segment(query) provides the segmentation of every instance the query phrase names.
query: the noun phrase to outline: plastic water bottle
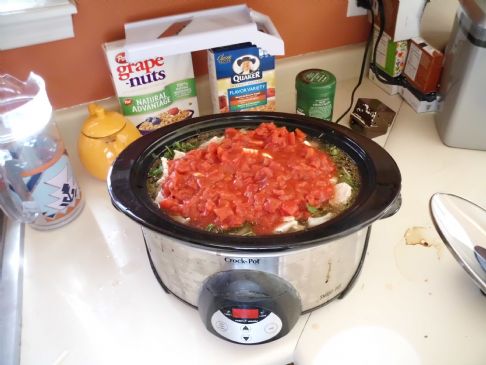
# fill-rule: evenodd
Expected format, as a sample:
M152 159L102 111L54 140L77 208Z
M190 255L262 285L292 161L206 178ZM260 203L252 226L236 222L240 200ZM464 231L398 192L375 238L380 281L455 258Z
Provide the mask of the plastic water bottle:
M46 93L43 79L32 72L25 83L9 75L0 75L0 207L10 218L31 224L33 228L44 229L56 228L73 220L81 211L84 205L80 189L74 176L68 156L55 124L51 121L52 109Z

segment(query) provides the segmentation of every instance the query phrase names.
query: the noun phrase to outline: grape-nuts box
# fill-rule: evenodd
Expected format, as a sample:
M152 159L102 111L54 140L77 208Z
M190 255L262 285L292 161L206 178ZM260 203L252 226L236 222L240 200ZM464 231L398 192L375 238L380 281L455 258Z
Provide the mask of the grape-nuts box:
M214 113L246 111L275 111L275 57L268 54L252 44L241 44L211 49L208 53L208 66L213 109Z
M121 108L122 113L134 123L143 135L163 126L199 115L191 54L187 53L167 57L161 56L130 63L125 59L124 40L104 44L104 48L114 85Z

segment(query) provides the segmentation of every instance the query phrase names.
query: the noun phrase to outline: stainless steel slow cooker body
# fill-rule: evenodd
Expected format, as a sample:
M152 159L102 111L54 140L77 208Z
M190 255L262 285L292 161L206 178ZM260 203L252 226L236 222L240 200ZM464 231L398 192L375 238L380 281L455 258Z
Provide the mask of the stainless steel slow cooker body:
M399 208L401 179L400 172L393 158L379 145L347 128L317 119L292 114L276 113L247 112L205 116L167 126L140 138L123 151L114 163L108 178L108 187L114 206L141 225L151 265L162 286L182 300L199 308L200 313L209 311L211 315L200 314L210 331L234 342L259 343L278 338L288 332L301 312L311 310L341 295L349 289L358 274L365 255L370 226L375 221L393 214ZM147 174L154 159L162 154L166 146L207 132L222 131L227 127L254 128L262 122L273 122L278 126L284 126L291 130L298 128L310 136L335 145L348 153L357 163L361 177L361 188L354 204L339 216L323 224L304 231L274 235L249 237L224 235L201 230L176 222L158 208L149 198L146 186ZM235 302L245 308L249 306L242 292L264 307L272 308L281 315L266 325L277 333L258 337L256 327L252 336L242 336L239 328L229 328L222 313L232 320L230 308ZM253 293L272 292L275 298L264 301ZM263 310L264 324L271 316L271 310ZM233 281L238 282L231 290L235 293L232 297L227 292ZM262 287L251 287L255 281L263 282ZM218 311L221 318L211 314Z
M142 226L144 236L152 266L165 289L184 301L196 307L198 306L199 295L204 282L213 274L231 270L254 270L275 274L289 283L297 290L301 304L301 308L303 312L316 308L337 297L348 289L364 255L368 229L363 228L350 234L334 240L302 248L269 252L259 252L231 251L208 248L186 242L157 232Z

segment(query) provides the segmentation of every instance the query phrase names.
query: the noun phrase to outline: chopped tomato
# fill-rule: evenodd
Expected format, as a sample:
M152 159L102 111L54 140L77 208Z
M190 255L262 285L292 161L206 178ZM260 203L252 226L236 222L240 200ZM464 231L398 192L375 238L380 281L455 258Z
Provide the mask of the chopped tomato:
M296 137L297 137L299 141L301 141L305 140L306 136L306 134L299 129L297 128L295 131Z
M222 208L215 208L214 211L218 218L222 221L226 220L227 218L232 216L233 215L233 211L228 207L224 207Z
M294 132L290 132L288 135L288 144L291 145L295 145L296 141L296 137Z
M270 197L268 198L267 198L264 204L264 208L267 212L271 213L275 213L280 207L282 204L280 200Z
M293 200L287 200L282 203L282 205L281 209L285 216L296 216L299 208L298 209L298 205L297 201Z
M224 229L238 227L247 221L253 225L253 231L258 234L271 234L286 216L292 216L299 220L308 218L307 205L318 207L327 203L334 195L334 186L330 179L336 175L336 168L331 159L324 152L303 143L307 135L298 129L291 133L285 128L278 128L272 123L264 123L254 130L245 131L229 128L225 129L225 137L221 143L211 143L205 147L190 151L183 157L174 161L169 161L169 176L162 181L162 191L165 198L160 203L161 208L174 215L182 215L190 220L190 224L204 229L211 224Z

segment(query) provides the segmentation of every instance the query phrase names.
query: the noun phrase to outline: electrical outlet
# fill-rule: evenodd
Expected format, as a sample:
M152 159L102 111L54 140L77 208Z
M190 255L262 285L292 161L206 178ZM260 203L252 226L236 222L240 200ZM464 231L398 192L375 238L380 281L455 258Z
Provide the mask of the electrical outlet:
M366 15L367 14L367 10L361 7L358 7L357 5L357 1L359 0L348 0L347 15L347 17L358 16Z

